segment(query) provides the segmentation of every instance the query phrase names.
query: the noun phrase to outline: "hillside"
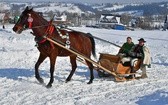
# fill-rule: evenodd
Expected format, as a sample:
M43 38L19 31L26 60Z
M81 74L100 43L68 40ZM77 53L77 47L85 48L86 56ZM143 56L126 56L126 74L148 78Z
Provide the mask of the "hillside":
M35 8L40 12L49 12L51 11L55 13L55 12L59 12L78 13L78 14L85 13L94 13L92 14L101 13L110 13L121 12L130 13L130 11L140 11L141 13L141 15L163 15L168 14L168 2L153 3L129 4L109 4L111 3L103 4L88 4L74 3L70 3L52 2L44 2L38 3L40 2L34 3L22 3L12 2L8 2L4 4L0 3L4 7L1 6L0 10L6 9L5 5L8 5L8 10L10 6L11 11L12 10L18 10L22 11L25 7L26 6L31 6Z

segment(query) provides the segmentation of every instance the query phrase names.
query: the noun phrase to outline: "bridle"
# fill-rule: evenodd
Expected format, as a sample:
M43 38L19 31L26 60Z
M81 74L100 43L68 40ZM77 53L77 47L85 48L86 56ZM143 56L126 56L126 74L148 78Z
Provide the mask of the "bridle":
M23 25L22 30L25 30L39 28L49 26L49 24L45 25L33 26L32 25L32 24L34 20L31 16L30 12L28 15L29 17L24 20L26 22L27 21L28 22L28 26L26 26L26 24Z

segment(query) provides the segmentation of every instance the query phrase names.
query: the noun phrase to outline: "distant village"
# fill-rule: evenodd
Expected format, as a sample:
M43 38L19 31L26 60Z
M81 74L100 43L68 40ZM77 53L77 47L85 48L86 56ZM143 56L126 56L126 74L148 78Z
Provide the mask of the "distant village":
M135 28L139 28L147 30L155 30L153 29L167 30L168 28L168 19L167 21L168 16L165 14L166 15L161 15L141 16L133 16L132 14L126 13L111 13L105 12L107 13L100 12L96 14L85 12L78 14L80 13L58 12L60 11L54 12L55 11L43 12L42 11L38 13L41 15L46 19L49 21L52 17L54 20L54 24L65 27L72 26L72 27L83 26L95 28L104 28L109 29L124 30L128 29L129 30L134 30ZM0 3L0 23L3 27L4 28L5 24L14 24L17 22L22 11L20 10L24 10L25 5L22 5L22 6L14 4ZM11 8L12 6L12 10Z

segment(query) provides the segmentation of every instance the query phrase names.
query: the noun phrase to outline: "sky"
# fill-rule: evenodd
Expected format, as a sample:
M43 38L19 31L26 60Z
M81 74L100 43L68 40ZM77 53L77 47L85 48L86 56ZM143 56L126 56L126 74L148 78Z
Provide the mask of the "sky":
M168 1L168 0L57 0L60 1L68 1L81 2L95 3L131 3L144 2L157 2L164 1Z
M139 3L146 2L144 3L153 2L157 2L168 1L168 0L47 0L48 1L61 2L73 2L80 3L78 2L87 3ZM24 0L0 0L0 2L5 1L14 1L17 2L15 1L21 2ZM26 2L31 1L36 2L34 1L39 1L37 2L42 1L46 1L46 0L26 0Z

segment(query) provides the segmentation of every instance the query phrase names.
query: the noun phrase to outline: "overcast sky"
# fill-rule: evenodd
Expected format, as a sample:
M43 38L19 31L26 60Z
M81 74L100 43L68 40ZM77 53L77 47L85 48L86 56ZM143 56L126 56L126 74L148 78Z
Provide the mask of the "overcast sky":
M30 1L34 1L32 2L37 1L39 2L40 1L48 1L63 2L74 2L79 3L77 2L90 3L140 3L144 2L148 3L151 2L155 2L168 1L168 0L0 0L0 2L3 1L16 1L21 2L26 1L24 2Z
M95 3L134 3L147 2L155 2L168 1L168 0L54 0L57 1L65 1L70 2L68 1L78 2L82 2Z

